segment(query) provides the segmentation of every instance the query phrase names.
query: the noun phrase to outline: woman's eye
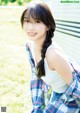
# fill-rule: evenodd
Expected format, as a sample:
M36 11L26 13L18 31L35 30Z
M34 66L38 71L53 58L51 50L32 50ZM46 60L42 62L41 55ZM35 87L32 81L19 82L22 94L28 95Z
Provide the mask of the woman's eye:
M36 23L40 23L40 21L36 21Z
M26 19L23 19L25 20L23 21L28 23L30 21Z

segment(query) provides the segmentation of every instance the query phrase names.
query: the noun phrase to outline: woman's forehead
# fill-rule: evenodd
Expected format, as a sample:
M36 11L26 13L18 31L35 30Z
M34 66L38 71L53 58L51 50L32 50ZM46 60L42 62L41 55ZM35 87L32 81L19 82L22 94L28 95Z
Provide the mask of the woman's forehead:
M26 10L24 14L24 18L37 20L40 20L40 18L38 14L33 10Z

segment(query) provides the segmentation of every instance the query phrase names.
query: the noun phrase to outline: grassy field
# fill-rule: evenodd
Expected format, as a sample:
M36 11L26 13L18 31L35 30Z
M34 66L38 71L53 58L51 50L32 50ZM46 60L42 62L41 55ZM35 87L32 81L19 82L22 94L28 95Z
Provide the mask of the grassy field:
M29 89L30 73L31 75L29 62L28 60L26 51L25 47L26 41L27 43L27 38L22 30L20 23L20 17L23 9L21 8L15 9L17 8L0 8L0 108L3 107L6 107L7 110L6 113L30 113L31 107L30 91ZM1 108L0 111L2 113L1 110Z

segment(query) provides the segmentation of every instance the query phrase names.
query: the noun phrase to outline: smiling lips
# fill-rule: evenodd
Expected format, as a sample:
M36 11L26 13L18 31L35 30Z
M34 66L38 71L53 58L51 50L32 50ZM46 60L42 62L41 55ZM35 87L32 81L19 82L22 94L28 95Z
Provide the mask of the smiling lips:
M34 36L38 33L31 32L28 32L28 33L30 36Z

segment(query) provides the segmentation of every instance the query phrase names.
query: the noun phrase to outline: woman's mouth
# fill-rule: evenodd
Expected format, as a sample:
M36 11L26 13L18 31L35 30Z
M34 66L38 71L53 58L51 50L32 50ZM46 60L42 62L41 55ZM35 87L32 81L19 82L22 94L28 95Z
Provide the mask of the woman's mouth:
M35 36L37 33L32 32L28 32L29 36Z

